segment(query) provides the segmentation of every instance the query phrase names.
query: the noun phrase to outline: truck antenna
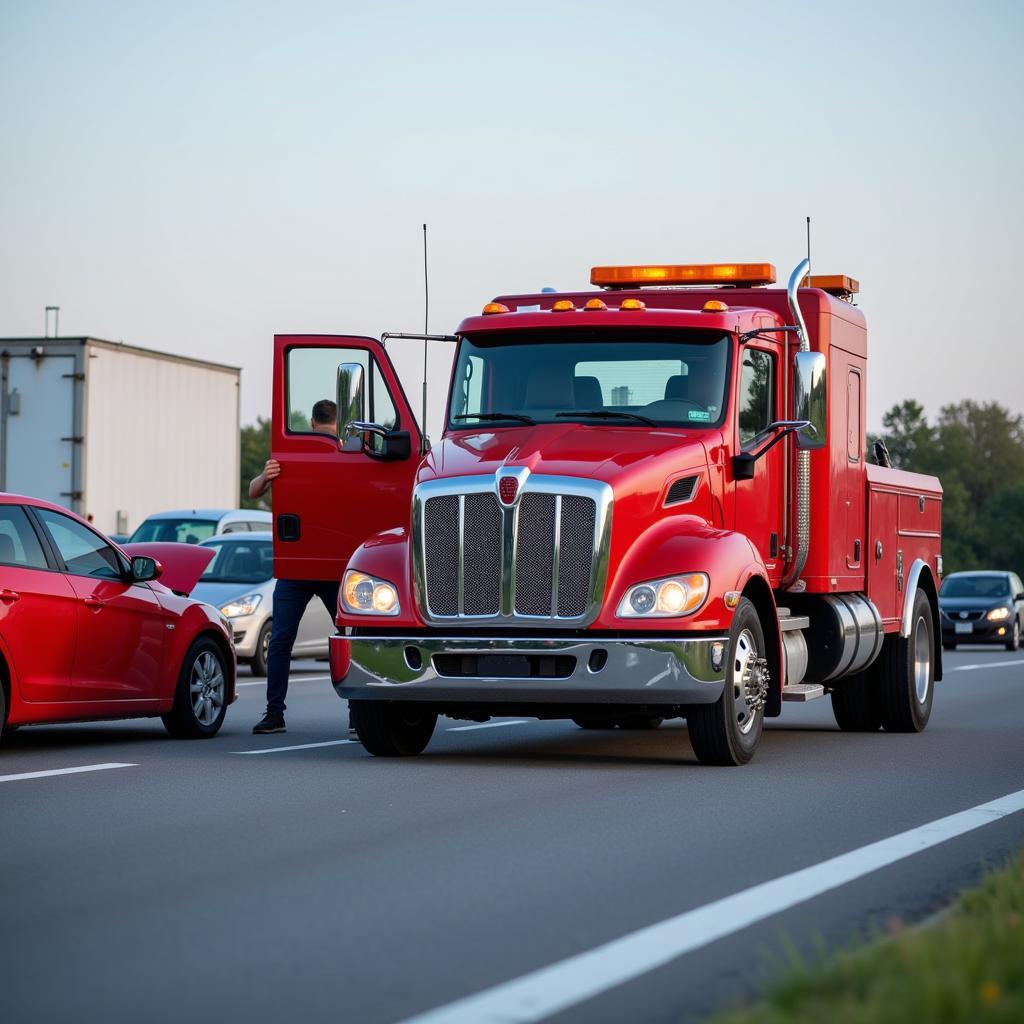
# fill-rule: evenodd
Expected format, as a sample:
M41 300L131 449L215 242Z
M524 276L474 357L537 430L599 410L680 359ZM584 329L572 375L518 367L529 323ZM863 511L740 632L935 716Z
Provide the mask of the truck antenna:
M809 284L811 257L811 220L810 216L806 216L806 234L807 250L808 272L808 282Z
M421 449L424 455L429 448L429 441L427 435L427 348L428 342L424 337L423 346L422 415L421 425L422 437ZM423 236L423 258L425 303L424 318L424 335L429 334L429 288L428 265L427 232L427 226L425 222L422 226Z

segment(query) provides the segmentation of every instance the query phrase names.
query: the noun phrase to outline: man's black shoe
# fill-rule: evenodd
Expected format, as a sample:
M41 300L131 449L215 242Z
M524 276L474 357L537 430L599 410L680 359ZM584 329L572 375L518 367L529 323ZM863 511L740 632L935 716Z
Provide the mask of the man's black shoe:
M268 711L260 722L255 725L252 730L253 734L265 734L282 733L286 732L286 727L283 715Z

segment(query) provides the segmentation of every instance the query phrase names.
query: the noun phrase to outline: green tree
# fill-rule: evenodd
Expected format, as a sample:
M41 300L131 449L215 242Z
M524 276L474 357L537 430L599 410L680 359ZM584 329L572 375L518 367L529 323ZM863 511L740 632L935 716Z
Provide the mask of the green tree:
M250 480L261 472L266 461L270 457L271 439L271 421L262 417L258 417L255 425L249 425L241 427L240 488L240 508L260 508L265 509L269 507L266 498L254 500L248 497L248 488Z
M894 406L883 416L884 436L895 467L939 476L943 487L943 553L946 572L968 569L1001 568L1024 573L1024 535L1020 535L1016 525L1024 521L1024 418L1014 415L997 403L980 403L969 400L943 407L934 425L928 423L920 404L911 399Z

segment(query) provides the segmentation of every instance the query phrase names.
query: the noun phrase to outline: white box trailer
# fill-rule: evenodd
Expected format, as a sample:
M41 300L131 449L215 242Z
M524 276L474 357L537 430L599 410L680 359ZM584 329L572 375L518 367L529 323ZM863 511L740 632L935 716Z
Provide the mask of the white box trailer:
M30 495L58 503L92 519L106 533L129 533L150 513L175 508L235 508L239 497L239 368L86 337L62 338L0 339L0 490Z

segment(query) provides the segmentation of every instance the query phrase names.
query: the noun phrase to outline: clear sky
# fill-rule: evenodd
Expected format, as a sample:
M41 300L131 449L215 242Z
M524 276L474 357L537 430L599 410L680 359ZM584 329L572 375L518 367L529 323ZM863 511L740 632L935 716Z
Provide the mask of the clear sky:
M804 215L812 215L814 270L857 277L869 327L869 427L896 401L915 396L930 411L963 398L998 401L1024 413L1024 334L1013 303L1024 286L1024 71L1024 3L644 3L393 3L0 1L0 337L42 334L44 305L61 305L61 334L88 334L243 366L242 422L269 412L271 336L276 332L368 333L422 326L421 222L430 224L433 331L450 330L495 293L587 284L590 265L620 262L772 261L784 278L804 251ZM416 353L409 351L400 366L410 394L418 394ZM443 351L431 361L435 396L446 388Z

